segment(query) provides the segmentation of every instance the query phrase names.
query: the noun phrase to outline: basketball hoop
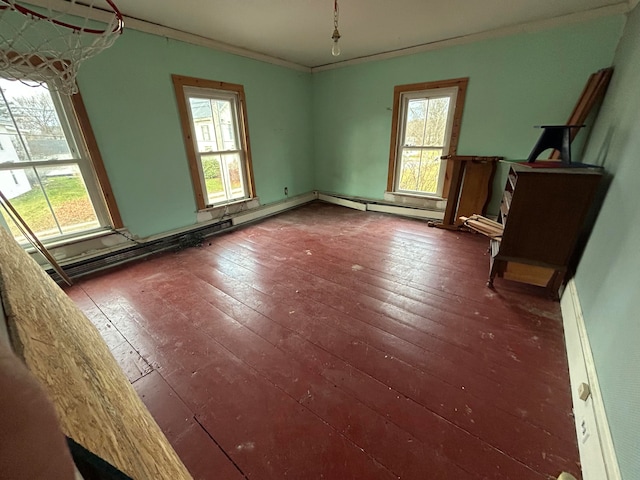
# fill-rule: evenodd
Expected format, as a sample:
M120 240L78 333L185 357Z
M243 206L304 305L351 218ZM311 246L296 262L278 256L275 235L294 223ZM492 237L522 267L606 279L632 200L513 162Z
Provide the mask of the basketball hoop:
M46 0L47 6L31 7L36 3L46 3L41 0L32 1L28 4L14 0L0 0L0 74L9 78L42 85L50 85L61 93L69 95L77 93L76 76L81 63L111 46L123 30L124 24L122 15L112 0L84 0L82 4L76 1Z

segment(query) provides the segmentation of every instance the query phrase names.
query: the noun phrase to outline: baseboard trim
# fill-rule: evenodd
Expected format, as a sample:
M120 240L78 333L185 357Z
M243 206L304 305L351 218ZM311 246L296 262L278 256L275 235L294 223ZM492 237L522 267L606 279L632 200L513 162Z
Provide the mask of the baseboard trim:
M367 208L365 203L355 201L344 198L322 193L318 193L318 199L325 202L342 206L366 212Z
M432 210L428 210L403 206L396 206L376 204L367 204L367 210L369 211L380 212L416 218L420 218L434 220L442 220L444 217L444 212Z
M318 193L318 199L325 202L343 206L362 211L368 211L385 213L416 218L435 220L442 220L444 217L444 211L407 205L395 205L388 202L363 198L348 198L328 193Z
M571 390L582 471L584 480L622 480L599 384L592 352L587 334L577 289L574 279L570 279L561 300L561 306L571 382ZM589 384L591 395L584 401L579 398L578 389L582 383Z
M311 202L318 198L317 192L313 191L308 193L289 198L279 202L263 206L252 210L237 214L232 217L232 222L234 226L236 226L263 219Z
M319 200L363 211L374 211L416 218L438 220L443 218L444 212L430 209L396 205L391 205L375 200L359 198L347 198L340 196L313 191L270 204L242 211L232 211L215 219L211 218L205 220L206 216L213 217L212 212L200 212L198 223L142 239L129 239L129 233L122 235L115 233L91 240L91 243L80 243L53 249L54 254L67 273L74 279L164 251L188 246L197 243L202 239L244 225L255 222L314 201Z
M74 279L165 251L177 248L184 248L198 243L203 239L232 229L244 224L257 221L317 200L317 192L313 191L274 203L243 211L231 212L216 219L212 219L149 237L129 241L119 234L114 233L109 236L94 240L92 246L96 247L73 256L64 255L68 253L61 249L53 250L54 256L65 259L59 262L68 274ZM59 280L57 275L47 270L55 280ZM70 246L77 250L81 248L81 244ZM103 248L98 248L97 241L103 242ZM46 264L42 267L47 268Z

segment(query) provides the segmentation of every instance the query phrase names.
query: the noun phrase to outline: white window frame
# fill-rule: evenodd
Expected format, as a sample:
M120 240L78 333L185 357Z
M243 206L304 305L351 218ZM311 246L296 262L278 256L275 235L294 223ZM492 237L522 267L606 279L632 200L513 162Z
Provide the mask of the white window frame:
M104 170L101 158L96 146L90 151L85 134L90 134L93 143L95 143L81 97L78 92L73 97L59 94L52 85L46 84L65 136L72 158L68 159L58 159L0 163L0 170L21 170L27 168L48 167L55 167L69 165L77 165L87 190L88 195L95 212L99 225L98 227L65 234L51 235L42 240L44 244L64 241L106 230L123 227L114 200L108 206L103 190L105 188L112 192L104 171L100 179L95 169L96 155L102 171ZM43 188L44 195L58 229L62 230ZM17 135L23 146L25 142L18 130ZM82 108L82 119L78 114L77 107ZM25 145L25 150L28 155L28 150ZM4 78L0 73L0 78Z
M424 192L399 189L401 167L402 161L402 153L405 148L429 150L432 146L415 146L403 145L405 134L408 104L409 100L420 98L437 98L449 95L450 101L442 156L456 154L468 81L468 77L456 79L444 80L396 86L394 90L394 97L388 174L387 181L387 193L391 195L396 194L404 196L410 196L428 198L447 198L450 185L451 163L443 159L439 173L436 192Z
M244 90L242 85L196 78L172 75L181 120L185 146L195 193L197 210L201 211L216 207L249 200L255 198L255 188L253 182L253 175ZM236 149L209 151L198 151L198 134L189 103L189 98L200 98L230 101L233 109L232 115L234 130L236 136L235 141ZM225 199L214 203L209 202L202 162L202 156L220 155L237 154L240 160L240 166L245 196ZM222 176L226 193L231 191L228 176ZM211 132L212 138L216 132Z
M442 150L441 157L448 154L451 141L451 136L458 91L458 87L451 87L447 88L439 88L413 92L401 93L400 126L398 130L397 151L397 157L394 191L398 193L406 193L415 195L436 196L441 196L444 183L446 168L444 160L440 168L437 183L437 187L435 192L427 192L412 190L402 190L399 186L401 175L402 162L401 161L404 149L425 151L432 150ZM408 113L408 105L410 100L421 99L427 99L429 100L446 97L450 98L444 137L444 144L437 146L429 146L405 145L403 141L406 132Z
M201 99L229 101L232 109L231 115L235 134L234 142L236 146L242 146L242 142L240 136L239 113L239 101L238 94L235 92L205 88L184 86L183 90L185 98L185 102L189 105L189 100L193 98ZM200 186L207 201L206 206L216 206L248 199L249 193L247 187L247 177L245 168L241 168L242 181L245 188L245 195L240 198L229 198L213 203L209 203L202 160L202 156L218 155L222 156L226 154L234 154L239 156L241 165L245 165L246 155L244 149L231 149L200 151L198 147L198 140L195 134L192 136L200 180ZM222 161L221 162L220 169L224 186L225 192L231 192L231 187L230 180ZM193 118L191 107L188 110L190 124L195 128L196 125ZM223 136L222 131L219 135Z

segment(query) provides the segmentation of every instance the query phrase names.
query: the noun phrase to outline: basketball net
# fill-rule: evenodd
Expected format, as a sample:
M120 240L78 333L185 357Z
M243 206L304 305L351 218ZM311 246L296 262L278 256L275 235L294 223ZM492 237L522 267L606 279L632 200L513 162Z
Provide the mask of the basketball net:
M5 78L21 80L30 85L50 86L63 94L71 95L77 92L76 76L81 63L94 56L112 45L122 31L124 26L121 13L111 0L83 0L82 5L75 0L68 1L58 0L33 0L30 4L14 0L0 0L0 74ZM33 6L36 3L48 6Z

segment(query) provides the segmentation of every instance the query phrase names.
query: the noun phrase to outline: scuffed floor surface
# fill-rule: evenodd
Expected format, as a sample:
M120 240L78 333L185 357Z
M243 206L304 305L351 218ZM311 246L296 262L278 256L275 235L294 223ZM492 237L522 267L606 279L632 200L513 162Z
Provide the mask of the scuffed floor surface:
M580 475L559 304L547 299L542 290L497 279L495 292L485 286L488 274L487 240L482 236L429 228L424 222L315 203L236 231L209 239L201 246L156 257L78 283L67 292L97 327L148 408L195 479L456 479L542 480L556 477L563 470Z

